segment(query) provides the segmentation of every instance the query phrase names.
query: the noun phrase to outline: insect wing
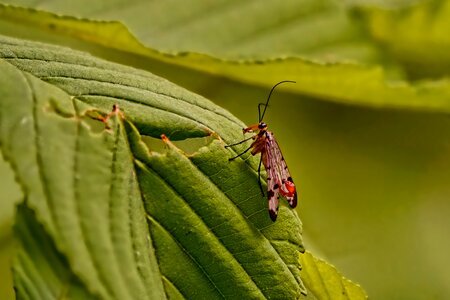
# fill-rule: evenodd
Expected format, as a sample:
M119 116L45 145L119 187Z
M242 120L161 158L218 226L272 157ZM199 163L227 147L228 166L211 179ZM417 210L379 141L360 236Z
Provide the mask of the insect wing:
M267 173L267 188L268 206L270 218L274 221L276 220L278 212L279 196L278 197L279 191L279 187L277 183L276 174L272 165L273 163L272 158L271 160L270 152L266 150L267 146L266 145L266 149L262 153L262 157L263 163Z
M274 137L272 133L267 131L266 134L265 160L263 159L264 164L270 180L268 180L268 187L269 191L272 190L278 195L279 193L286 198L290 206L294 209L297 205L297 197L296 188L285 161L283 157L279 146Z

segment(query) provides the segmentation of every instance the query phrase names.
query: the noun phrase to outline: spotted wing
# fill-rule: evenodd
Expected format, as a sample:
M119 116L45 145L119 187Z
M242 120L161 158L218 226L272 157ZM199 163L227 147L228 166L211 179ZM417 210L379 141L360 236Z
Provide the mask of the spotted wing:
M267 131L265 134L266 139L265 148L262 154L263 161L267 174L268 197L269 207L269 213L273 222L276 219L278 211L278 202L279 194L285 197L292 208L295 208L297 204L297 195L295 186L278 144L271 132Z
M262 153L262 158L267 174L267 191L268 207L270 218L274 221L276 220L278 212L279 196L279 190L277 185L276 172L274 172L274 162L269 151L265 150Z
M276 156L278 161L280 162L279 167L279 172L281 179L280 192L287 200L290 206L294 209L297 205L297 194L295 185L291 176L289 170L276 140L273 137L274 148L273 146L273 151Z

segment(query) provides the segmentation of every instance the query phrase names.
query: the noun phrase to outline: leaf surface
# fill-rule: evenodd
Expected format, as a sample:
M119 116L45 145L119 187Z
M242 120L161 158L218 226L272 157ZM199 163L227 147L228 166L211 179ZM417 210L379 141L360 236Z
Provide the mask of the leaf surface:
M358 7L357 11L363 16L366 21L370 33L374 40L385 48L391 57L403 65L411 77L416 78L439 77L444 77L449 75L450 60L450 42L448 37L448 33L450 29L450 1L445 0L443 1L421 1L415 5L411 5L398 9L390 9L366 6Z
M54 241L58 250L66 256L74 273L85 283L88 290L102 298L161 298L164 294L161 281L148 235L142 203L134 194L138 191L135 177L132 172L120 172L132 168L132 161L124 150L125 142L123 136L108 133L93 135L85 124L78 120L71 98L61 90L45 83L28 73L21 71L2 60L2 88L1 145L6 157L12 163L26 196L27 206L36 212L36 217ZM22 286L24 290L32 289L34 282L22 281L28 285ZM35 247L30 247L26 256L33 258ZM40 293L42 299L46 299L46 293ZM60 294L60 290L51 293ZM37 284L38 288L46 288Z
M1 97L0 139L4 155L11 163L26 195L23 219L35 214L34 221L25 220L18 225L22 243L31 242L33 247L24 247L17 268L16 284L20 285L19 293L25 297L30 289L40 298L64 293L63 288L101 298L132 299L160 299L166 297L207 298L297 298L305 291L300 276L299 253L303 251L300 219L286 204L281 206L279 220L275 224L268 218L265 200L259 192L256 173L257 159L253 158L229 163L228 158L235 153L224 148L221 139L229 141L240 138L241 122L210 102L149 73L102 61L81 53L58 47L6 38L2 38L0 46L2 75L0 83ZM169 143L165 154L151 153L140 135L158 136L164 132L177 140L214 134L215 139L191 157ZM111 129L96 131L90 117L97 113L110 111L113 104L119 104L125 113L125 122L115 114L108 123ZM39 275L26 281L26 271L39 266L25 264L37 257L46 260L47 275L57 277L49 287L37 282ZM50 239L54 245L43 243L52 249L53 256L64 256L53 266L45 251L39 248L32 230ZM70 268L59 281L60 268L66 265ZM41 224L43 228L34 228L33 221ZM70 275L75 277L69 281L63 279Z
M169 53L190 52L205 53L218 57L233 59L245 58L249 59L296 55L301 54L310 58L314 57L326 60L349 58L365 60L372 60L380 54L367 37L359 20L351 17L342 4L331 0L290 0L281 2L273 0L240 2L225 0L209 2L194 0L188 1L144 2L135 0L110 2L106 1L98 1L94 4L86 5L86 1L79 1L72 3L58 3L51 1L41 1L38 6L32 1L11 1L10 4L39 9L62 15L84 18L104 23L117 21L123 24L143 45ZM40 19L35 21L43 25L48 21ZM28 21L34 22L33 18L26 17ZM6 16L15 17L7 12ZM73 22L71 26L78 27Z
M150 45L144 47L142 40L138 40L123 23L111 17L108 22L82 19L67 16L61 17L51 13L2 5L0 9L0 15L11 22L24 22L26 26L37 26L45 31L51 28L52 32L70 36L109 48L142 55L150 61L155 61L167 66L174 66L188 72L198 72L228 78L234 81L250 85L262 86L269 88L276 82L287 79L296 81L298 84L283 88L295 94L321 100L346 104L372 107L441 112L449 113L450 109L450 82L446 79L418 82L413 84L402 80L390 80L389 70L377 65L362 65L351 62L343 62L339 60L312 60L303 58L298 55L291 55L273 58L267 56L243 60L239 59L220 59L214 56L192 52L173 54L164 53ZM107 8L112 16L118 8L122 14L122 7L118 5ZM92 18L106 18L92 12ZM102 8L97 7L96 12L100 12ZM191 35L179 33L183 36Z
M335 268L324 261L315 257L310 252L306 252L300 255L304 270L302 274L302 278L307 288L315 298L320 299L367 299L367 296L363 289L358 285L343 277Z

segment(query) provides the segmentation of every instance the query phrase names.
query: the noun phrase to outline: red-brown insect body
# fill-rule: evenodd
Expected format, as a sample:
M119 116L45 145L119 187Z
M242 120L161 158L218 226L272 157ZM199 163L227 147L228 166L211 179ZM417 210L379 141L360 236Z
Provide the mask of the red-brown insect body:
M254 141L253 142L250 146L252 149L250 154L254 155L258 153L262 153L264 151L265 143L265 133L267 128L266 124L263 128L259 128L262 127L258 124L255 124L243 129L244 134L245 133L254 132L255 130L259 130L259 132L253 137Z
M252 132L256 130L259 130L257 134L253 137L254 141L251 145L251 154L254 155L261 153L261 158L267 173L268 196L269 208L269 212L272 220L275 221L277 216L278 208L278 193L285 197L292 208L295 208L297 204L297 197L296 188L283 157L279 146L274 137L273 133L267 130L267 125L261 121L259 124L253 125L243 129L244 132Z
M297 197L296 188L287 166L285 162L278 144L275 139L273 133L267 130L267 124L263 120L271 95L276 86L286 82L295 83L294 81L281 81L272 87L266 102L258 104L259 123L255 124L243 129L243 133L258 132L253 136L245 139L237 143L225 146L230 147L241 144L253 138L252 144L246 150L228 160L231 161L241 156L251 150L251 154L254 155L261 153L261 157L258 169L258 177L261 191L264 195L260 178L261 162L264 166L267 173L267 196L270 216L273 221L276 220L278 212L278 204L279 194L286 198L291 207L295 208L297 204ZM264 109L261 114L262 105Z

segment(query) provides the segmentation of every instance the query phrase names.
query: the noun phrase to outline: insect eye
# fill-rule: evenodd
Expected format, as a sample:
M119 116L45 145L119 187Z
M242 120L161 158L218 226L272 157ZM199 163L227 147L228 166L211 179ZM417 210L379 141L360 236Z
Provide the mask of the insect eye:
M258 127L259 129L263 129L267 127L267 124L263 122L259 123Z

